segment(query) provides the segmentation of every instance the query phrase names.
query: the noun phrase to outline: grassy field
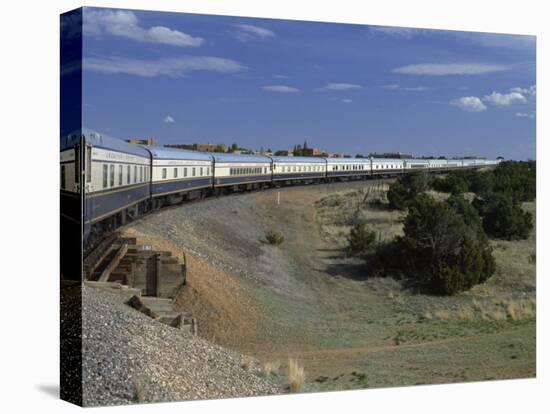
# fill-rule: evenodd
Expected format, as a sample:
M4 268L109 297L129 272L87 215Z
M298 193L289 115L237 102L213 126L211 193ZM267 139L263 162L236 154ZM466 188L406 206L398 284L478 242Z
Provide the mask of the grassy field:
M190 268L186 292L179 301L181 308L198 318L201 335L217 343L259 359L265 367L264 374L283 384L302 382L304 391L327 390L531 377L535 376L535 272L536 264L534 231L528 240L516 241L491 240L498 271L485 283L451 298L411 293L393 278L368 278L364 261L346 255L345 249L350 228L359 219L365 220L381 241L391 239L402 232L403 213L387 209L387 182L356 182L312 186L291 187L278 191L267 191L205 201L160 213L129 230L155 245L176 252L186 250ZM265 235L270 229L282 234L284 242L275 246L265 242ZM535 203L526 203L524 208L535 214ZM443 200L446 194L432 193Z
M394 280L387 278L365 278L364 264L345 256L343 252L351 226L358 219L364 219L382 241L391 239L402 232L402 223L405 213L387 209L385 196L387 185L336 192L316 200L314 221L322 242L332 254L316 259L316 272L294 275L292 296L300 300L289 301L289 292L273 293L263 288L253 293L283 330L275 329L286 349L281 352L258 353L262 359L293 356L305 365L307 376L306 388L310 390L333 390L340 389L528 377L535 376L535 233L528 240L514 241L491 240L497 265L496 274L485 283L452 298L410 293ZM304 249L290 242L286 247L288 256L304 254ZM289 336L298 335L303 349L290 346ZM535 214L535 203L525 203L525 209ZM444 200L448 195L431 192L433 197Z

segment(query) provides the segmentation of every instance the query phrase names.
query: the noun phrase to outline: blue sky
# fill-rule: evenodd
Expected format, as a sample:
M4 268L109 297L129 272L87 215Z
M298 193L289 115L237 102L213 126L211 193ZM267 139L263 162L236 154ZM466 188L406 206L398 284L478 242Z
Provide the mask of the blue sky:
M349 154L394 151L411 152L418 155L474 155L520 159L535 158L535 130L536 112L535 37L527 36L461 32L185 14L86 8L84 14L84 52L83 113L85 126L120 138L156 137L162 144L204 142L237 144L249 148L287 149L306 140L310 146Z

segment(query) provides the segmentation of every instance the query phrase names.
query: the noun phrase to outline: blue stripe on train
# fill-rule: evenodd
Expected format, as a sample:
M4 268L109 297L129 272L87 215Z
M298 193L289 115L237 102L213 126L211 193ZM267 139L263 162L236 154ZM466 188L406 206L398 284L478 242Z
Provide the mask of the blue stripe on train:
M296 173L274 174L272 179L277 180L290 180L294 179L315 178L324 178L324 173L317 172L314 172L310 173Z
M208 187L212 185L212 179L208 177L197 179L192 179L177 181L156 182L152 184L152 193L153 197L158 196L169 193L173 193L189 191L196 188L201 187Z
M131 187L125 190L109 192L103 194L99 194L91 198L87 197L85 201L85 222L100 220L103 217L127 207L129 207L149 197L150 193L148 184L143 186Z
M372 171L373 176L374 175L378 174L395 173L402 173L403 171L403 169L390 169L376 170L376 169Z
M340 176L357 175L370 175L370 171L364 171L352 170L350 171L329 171L327 174L328 177Z
M215 177L215 186L234 185L251 183L252 182L271 182L271 175L250 175L252 176L224 177Z

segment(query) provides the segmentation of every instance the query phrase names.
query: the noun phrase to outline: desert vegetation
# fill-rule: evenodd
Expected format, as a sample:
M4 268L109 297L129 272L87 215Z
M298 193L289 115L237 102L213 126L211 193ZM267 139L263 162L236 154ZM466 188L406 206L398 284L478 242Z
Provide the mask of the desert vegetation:
M293 359L289 359L288 366L288 378L290 391L295 393L301 391L304 385L305 381L305 372L303 366L301 366L297 360Z
M390 186L387 195L389 208L408 211L403 223L403 235L396 236L393 240L374 246L375 237L365 222L360 222L350 231L348 251L362 254L367 264L370 274L405 279L410 285L435 294L452 295L484 282L495 272L495 261L488 237L507 239L527 239L533 227L533 217L529 212L523 211L520 202L531 200L535 186L534 163L504 163L491 172L468 171L453 172L444 177L429 178L425 173L415 172L401 177ZM451 194L440 201L427 193L428 189ZM472 204L463 195L470 190L478 191ZM510 188L494 184L502 180L510 184Z
M265 239L268 244L273 245L279 245L283 243L284 241L284 236L280 233L277 231L271 229L265 232Z

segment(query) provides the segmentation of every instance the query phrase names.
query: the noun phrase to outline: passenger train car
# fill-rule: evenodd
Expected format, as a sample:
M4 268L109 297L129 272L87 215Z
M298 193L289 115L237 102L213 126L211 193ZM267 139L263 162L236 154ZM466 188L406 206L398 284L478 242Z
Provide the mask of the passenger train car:
M61 214L65 220L75 223L83 222L85 248L91 245L97 236L145 213L167 205L213 194L218 195L238 191L259 189L283 185L395 176L413 171L442 172L460 169L497 165L497 160L453 159L449 160L358 158L290 157L217 153L204 153L164 147L136 145L87 129L62 137L60 158Z
M292 183L296 182L309 183L325 178L326 163L325 159L312 157L273 156L270 159L272 163L273 173L272 181L278 185L281 185L285 183Z
M216 194L222 194L229 191L243 189L256 189L261 188L266 184L271 182L272 176L271 162L268 157L252 155L217 153L212 153L213 159L214 183L213 187Z
M180 150L166 147L146 146L147 151L150 153L151 159L151 196L153 203L153 207L159 207L198 197L202 195L202 189L211 189L213 180L212 161L212 155L193 151Z

